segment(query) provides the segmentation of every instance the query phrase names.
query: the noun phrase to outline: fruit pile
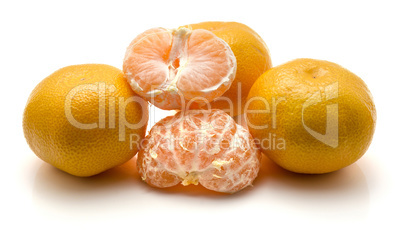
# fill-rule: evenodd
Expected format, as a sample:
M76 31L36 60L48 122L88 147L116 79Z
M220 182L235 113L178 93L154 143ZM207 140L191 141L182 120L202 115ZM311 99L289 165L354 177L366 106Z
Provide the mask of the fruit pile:
M38 84L29 97L23 116L23 127L26 140L35 154L44 161L72 175L83 177L95 175L126 162L137 154L137 168L142 180L152 186L161 188L178 185L200 184L208 189L220 192L234 193L250 185L258 175L262 153L285 169L299 173L315 174L333 172L356 162L367 150L373 137L376 120L376 111L371 94L363 81L353 73L334 63L310 59L297 59L273 68L267 46L260 36L246 25L235 22L204 22L180 27L176 29L154 28L141 33L129 44L124 57L122 70L103 64L88 64L69 66L56 71ZM146 135L150 103L161 109L176 110L176 114L165 118L156 123ZM233 118L244 117L246 125L238 125Z

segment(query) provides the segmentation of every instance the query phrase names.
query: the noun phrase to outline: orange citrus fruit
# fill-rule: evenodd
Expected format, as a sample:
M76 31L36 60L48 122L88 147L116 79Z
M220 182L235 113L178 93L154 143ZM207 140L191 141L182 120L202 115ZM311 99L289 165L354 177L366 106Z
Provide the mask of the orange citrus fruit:
M145 136L146 126L148 119L148 110L147 103L134 93L125 79L121 70L108 65L95 64L69 66L56 71L37 85L30 95L23 116L23 128L26 139L33 152L44 161L70 174L78 176L89 176L97 174L127 161L135 155L138 150L138 146L133 140L138 141Z
M309 59L297 59L271 69L265 73L255 82L248 95L247 118L249 129L263 153L279 165L288 170L300 173L317 174L335 171L351 164L358 160L367 150L372 140L376 122L376 112L371 93L364 82L356 75L342 67L332 62Z
M235 56L237 61L237 67L236 76L230 87L222 96L217 98L210 103L211 107L224 110L232 116L236 116L243 113L248 93L253 84L259 76L272 67L271 59L269 51L264 41L256 32L246 25L236 22L214 22L203 22L196 24L187 25L186 27L194 29L206 29L225 41L229 45Z
M152 186L164 188L180 184L187 185L199 183L208 189L220 192L234 193L252 184L258 173L260 165L261 155L248 131L241 126L236 124L234 120L222 110L188 110L180 112L173 116L166 117L153 126L149 134L144 140L143 147L138 154L137 167L143 180Z
M224 93L230 86L234 78L236 71L236 58L228 45L221 39L212 33L206 30L193 30L186 28L173 29L155 28L146 31L136 37L131 43L127 49L124 60L123 66L123 70L128 81L134 91L161 109L185 109L187 105L196 107L200 104L205 104Z

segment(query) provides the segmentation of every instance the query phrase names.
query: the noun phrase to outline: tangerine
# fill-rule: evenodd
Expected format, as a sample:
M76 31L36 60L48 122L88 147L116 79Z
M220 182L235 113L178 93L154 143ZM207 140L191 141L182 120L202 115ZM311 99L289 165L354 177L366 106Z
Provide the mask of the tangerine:
M200 105L206 104L215 98L222 95L230 86L235 76L236 70L236 59L232 51L227 43L212 33L206 30L200 29L193 30L188 28L171 29L159 28L154 28L146 31L137 36L131 43L127 49L123 64L123 70L128 81L134 91L159 108L168 110L173 109L185 109L186 106L196 108Z
M174 186L178 184L187 185L199 183L208 189L220 192L232 193L240 190L250 185L257 176L260 166L261 154L254 143L252 137L246 129L239 125L227 114L221 110L190 110L179 112L173 116L168 116L154 125L145 139L137 159L137 167L143 180L152 186L161 188Z

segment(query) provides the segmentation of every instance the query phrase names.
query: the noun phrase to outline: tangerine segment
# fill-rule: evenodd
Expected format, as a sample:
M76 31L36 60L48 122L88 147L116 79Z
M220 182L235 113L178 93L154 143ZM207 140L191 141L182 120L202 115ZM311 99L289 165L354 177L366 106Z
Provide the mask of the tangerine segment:
M138 155L137 162L139 173L142 179L152 186L163 188L180 184L187 185L199 183L208 189L220 192L234 193L250 185L257 176L260 167L261 155L248 131L241 126L236 124L234 120L222 110L187 110L163 119L152 127Z
M188 28L171 29L155 28L146 31L136 37L131 43L127 49L123 65L123 70L128 81L134 91L145 98L156 106L162 109L182 109L190 102L196 104L205 104L222 95L230 86L235 77L236 69L236 59L232 51L227 43L209 31L202 29L192 30Z

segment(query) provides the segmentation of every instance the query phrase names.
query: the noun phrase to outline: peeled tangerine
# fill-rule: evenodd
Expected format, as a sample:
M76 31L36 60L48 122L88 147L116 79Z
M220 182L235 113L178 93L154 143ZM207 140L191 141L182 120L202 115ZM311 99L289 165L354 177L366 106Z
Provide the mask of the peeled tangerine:
M236 123L231 117L221 110L189 110L180 112L173 116L166 117L153 126L149 134L144 140L143 146L138 155L137 164L140 175L149 185L162 188L174 186L180 183L184 185L197 184L199 183L208 189L220 192L232 193L240 190L252 184L258 173L260 167L261 155L248 131Z
M127 48L123 64L123 70L128 81L135 92L145 98L156 106L162 109L186 109L186 107L198 108L203 105L222 95L230 86L234 79L237 67L235 56L227 43L209 31L202 29L193 30L184 27L177 29L154 28L146 31L136 37Z

